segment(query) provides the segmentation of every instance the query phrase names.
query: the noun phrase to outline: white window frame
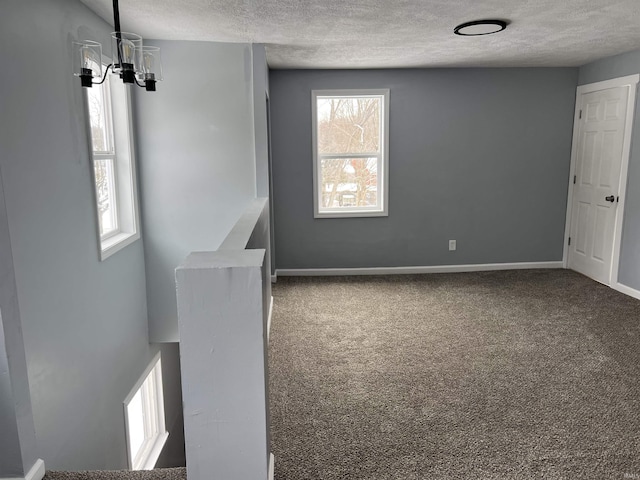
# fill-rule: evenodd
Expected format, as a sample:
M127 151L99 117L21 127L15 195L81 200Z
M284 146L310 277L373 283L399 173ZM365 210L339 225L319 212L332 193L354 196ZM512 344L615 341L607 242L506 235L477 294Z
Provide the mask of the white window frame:
M390 89L349 89L347 90L312 90L312 133L313 167L314 218L343 218L388 216L388 199L389 195L388 188L389 169L388 165L389 153L389 103ZM329 98L344 97L348 98L361 97L376 97L381 98L381 113L380 152L370 153L352 153L322 154L318 153L317 114L317 106L318 98ZM333 158L378 158L377 183L378 207L356 207L322 208L322 191L321 160Z
M154 468L169 435L165 426L165 419L161 359L161 355L159 351L123 402L127 448L128 465L131 470L150 470ZM144 413L144 420L145 439L142 445L135 454L131 451L131 437L128 407L138 392L142 391L142 402Z
M92 163L91 173L93 184L97 234L100 250L100 260L103 261L112 255L140 238L139 218L136 170L133 139L133 131L131 105L131 97L129 89L120 82L111 82L110 73L102 85L95 85L90 88L103 88L103 93L106 127L112 143L112 152L94 152L91 139L91 131L88 106L88 101L85 95L89 141ZM96 189L94 161L113 158L116 217L116 230L101 236L98 218L98 193Z

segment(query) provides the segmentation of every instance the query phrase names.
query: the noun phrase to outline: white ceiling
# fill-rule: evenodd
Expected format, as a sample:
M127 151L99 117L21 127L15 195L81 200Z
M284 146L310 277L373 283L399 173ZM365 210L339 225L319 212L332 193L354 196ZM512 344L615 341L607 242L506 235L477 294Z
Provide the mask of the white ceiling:
M265 43L269 63L271 68L351 68L501 66L579 66L599 58L640 48L640 0L273 0L119 0L122 31L133 31L147 38L159 39ZM503 33L481 37L461 37L453 34L454 27L460 23L485 18L505 19L512 22ZM109 22L113 23L112 0L81 0Z

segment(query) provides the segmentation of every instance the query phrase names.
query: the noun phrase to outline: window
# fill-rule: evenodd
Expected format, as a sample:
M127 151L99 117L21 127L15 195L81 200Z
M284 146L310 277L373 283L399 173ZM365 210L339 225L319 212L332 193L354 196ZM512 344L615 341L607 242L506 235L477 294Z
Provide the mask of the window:
M145 373L128 396L124 403L125 418L129 466L133 470L149 470L154 468L168 435L165 428L161 360L159 352Z
M101 85L96 85L86 89L88 113L91 138L96 207L102 260L139 238L134 157L133 153L129 99L129 92L121 82L111 82L108 74L106 81Z
M386 216L388 203L388 146L389 90L325 90L312 92L314 172L314 214L315 218L328 217L349 217Z

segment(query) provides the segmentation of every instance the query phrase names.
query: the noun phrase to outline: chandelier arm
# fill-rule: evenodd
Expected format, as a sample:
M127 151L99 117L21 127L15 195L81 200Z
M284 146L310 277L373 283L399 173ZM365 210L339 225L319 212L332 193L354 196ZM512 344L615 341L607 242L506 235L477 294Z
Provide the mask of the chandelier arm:
M138 79L134 77L135 82L137 85L137 86L146 88L146 84L144 83L141 84L138 80Z
M113 65L114 64L110 64L105 68L105 72L103 77L101 81L92 83L94 85L100 85L104 83L109 72L109 70Z

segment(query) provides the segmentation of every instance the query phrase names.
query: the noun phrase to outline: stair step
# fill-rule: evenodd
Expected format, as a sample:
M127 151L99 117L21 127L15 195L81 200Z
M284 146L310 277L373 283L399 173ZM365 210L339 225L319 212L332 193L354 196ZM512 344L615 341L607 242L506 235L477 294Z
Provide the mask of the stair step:
M150 470L140 470L136 471L128 470L100 470L78 471L47 471L43 480L186 480L186 468L181 467L175 468L162 468Z

